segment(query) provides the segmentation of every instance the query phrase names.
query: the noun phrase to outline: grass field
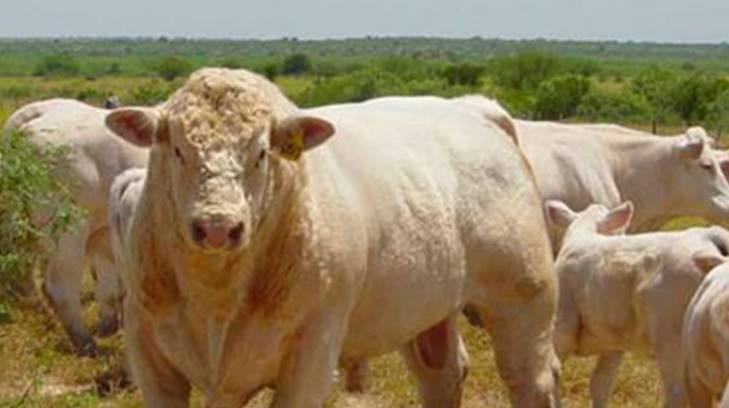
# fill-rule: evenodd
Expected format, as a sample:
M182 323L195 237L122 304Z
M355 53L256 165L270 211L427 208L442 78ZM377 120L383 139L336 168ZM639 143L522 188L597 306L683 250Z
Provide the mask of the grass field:
M123 372L122 335L101 342L105 354L98 358L79 358L72 354L67 339L56 321L39 302L28 301L18 311L12 322L0 325L0 407L141 407L138 393L128 386L127 379ZM396 353L381 357L373 361L369 378L369 391L364 395L348 395L338 389L329 405L333 407L417 407L417 389ZM507 396L497 374L488 336L464 322L460 322L467 343L471 364L463 398L463 407L485 408L509 407ZM653 365L647 356L630 356L623 364L611 401L615 407L656 407L660 398L660 385ZM563 367L561 391L564 407L583 407L588 405L588 383L593 361L586 358L573 358ZM87 322L93 323L95 312L90 296L86 296ZM263 407L270 396L265 392L248 407ZM202 406L199 398L194 397L195 406Z

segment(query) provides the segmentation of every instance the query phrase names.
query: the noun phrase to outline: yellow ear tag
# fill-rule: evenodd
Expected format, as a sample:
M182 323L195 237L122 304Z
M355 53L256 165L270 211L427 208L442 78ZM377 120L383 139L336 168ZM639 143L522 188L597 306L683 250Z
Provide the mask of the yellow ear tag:
M304 132L301 130L296 130L290 134L288 139L286 143L281 147L280 151L280 155L285 159L295 161L299 159L304 149Z

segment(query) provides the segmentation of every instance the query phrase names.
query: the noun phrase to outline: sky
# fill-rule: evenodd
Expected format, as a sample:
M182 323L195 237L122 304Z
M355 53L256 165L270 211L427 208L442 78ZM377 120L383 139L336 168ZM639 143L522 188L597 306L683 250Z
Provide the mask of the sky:
M676 42L729 42L729 0L381 0L95 0L4 0L0 17L0 37L67 37L72 36L95 37L157 37L230 38L238 39L296 37L304 39L337 38L372 36L417 36L506 38L513 39L546 38L550 39Z

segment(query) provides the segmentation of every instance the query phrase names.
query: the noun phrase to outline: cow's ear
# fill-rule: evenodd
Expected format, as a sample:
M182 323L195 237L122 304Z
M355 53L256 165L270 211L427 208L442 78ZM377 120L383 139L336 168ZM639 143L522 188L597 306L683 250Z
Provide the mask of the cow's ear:
M563 202L558 200L547 200L544 204L545 215L548 223L561 228L566 228L577 218L577 214Z
M302 153L321 144L334 134L335 130L333 125L329 122L323 119L311 116L301 115L295 115L272 125L270 144L273 150L284 158L291 160L298 160Z
M705 139L701 134L701 133L694 128L687 131L676 143L674 146L674 151L682 158L690 160L698 159L701 155L705 146Z
M162 141L166 138L164 132L165 127L160 113L157 109L151 108L143 108L136 107L132 108L123 108L117 109L107 114L105 122L107 127L118 136L131 143L141 147L148 147L152 145L156 142Z
M721 264L727 261L727 258L720 255L721 254L709 251L703 250L695 252L692 256L692 260L694 264L702 273L707 274L716 267Z
M634 211L634 207L631 201L627 201L610 210L601 221L598 222L598 232L605 234L609 234L624 233L630 225Z

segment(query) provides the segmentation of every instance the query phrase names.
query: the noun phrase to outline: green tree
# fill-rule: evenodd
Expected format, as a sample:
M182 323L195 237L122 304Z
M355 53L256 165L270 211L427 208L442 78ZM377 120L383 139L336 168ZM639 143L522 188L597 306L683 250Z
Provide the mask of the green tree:
M57 55L50 55L43 58L40 63L37 64L33 72L33 75L38 76L75 76L79 74L80 70L80 64L73 56L65 54L61 54Z
M716 127L716 132L717 138L721 138L723 131L729 127L729 90L723 90L710 104L708 108L708 118L712 124Z
M577 116L588 121L607 121L621 123L632 122L636 123L645 121L651 118L651 109L644 99L632 92L624 92L617 94L609 93L597 90L591 90L582 100L576 112Z
M665 120L668 113L671 109L670 95L670 91L673 87L676 80L675 75L670 71L654 67L642 71L631 81L630 90L644 100L646 105L649 109L650 118L652 126L652 132L656 135L658 123Z
M445 78L449 85L460 85L474 87L480 85L482 76L485 70L483 66L469 63L464 63L460 64L455 64L450 66L443 70L442 76Z
M313 65L308 55L301 53L295 53L285 58L282 65L281 70L282 75L298 75L310 72L313 68Z
M697 121L704 120L709 112L709 106L715 99L718 93L727 87L725 82L704 74L694 74L683 78L676 82L670 92L670 104L672 108L684 121L688 126Z
M578 75L570 74L555 77L544 82L540 85L535 95L534 116L538 119L558 120L567 118L575 115L583 99L588 93L591 87L591 83L589 79Z
M191 71L191 64L186 60L182 58L174 56L164 58L160 61L156 69L159 76L168 81L171 81L178 77L186 75Z
M493 70L496 80L499 85L518 90L535 89L541 82L558 74L561 68L560 60L556 57L552 55L537 51L528 51L512 56L500 59L494 62Z

